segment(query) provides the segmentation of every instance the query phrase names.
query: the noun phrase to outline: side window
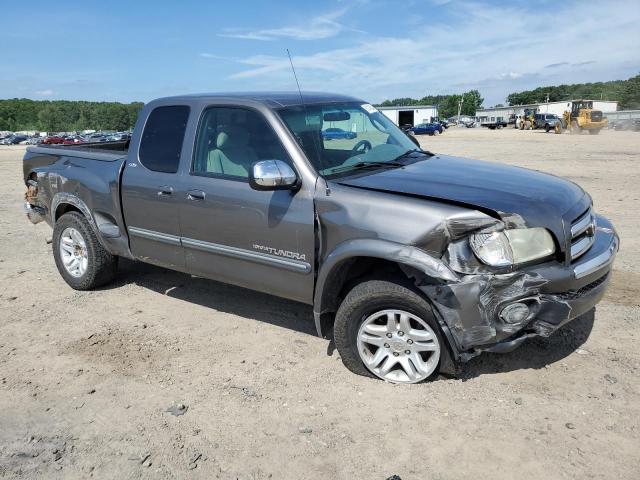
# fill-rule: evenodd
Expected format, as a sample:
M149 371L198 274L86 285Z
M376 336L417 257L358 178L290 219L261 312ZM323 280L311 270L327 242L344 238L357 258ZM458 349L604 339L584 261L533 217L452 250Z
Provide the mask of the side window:
M281 160L291 164L291 160L276 134L261 114L253 110L237 107L212 107L205 110L199 124L192 167L192 173L198 175L222 177L239 180L247 180L253 163L262 160Z
M165 106L155 108L149 116L145 125L140 145L139 154L140 162L147 168L154 171L169 173L176 173L179 165L181 151L190 109L188 106L182 105L178 106Z

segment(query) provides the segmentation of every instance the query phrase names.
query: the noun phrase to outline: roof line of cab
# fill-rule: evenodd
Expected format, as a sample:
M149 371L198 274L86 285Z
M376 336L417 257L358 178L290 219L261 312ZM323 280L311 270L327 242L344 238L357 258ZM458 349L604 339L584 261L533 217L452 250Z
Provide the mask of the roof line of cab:
M221 93L201 93L180 95L160 98L156 99L148 103L162 103L193 100L195 99L216 101L217 100L249 100L261 103L268 107L277 108L302 105L301 94L305 105L310 105L322 103L356 102L367 103L355 97L322 92L275 91L277 92L243 92Z

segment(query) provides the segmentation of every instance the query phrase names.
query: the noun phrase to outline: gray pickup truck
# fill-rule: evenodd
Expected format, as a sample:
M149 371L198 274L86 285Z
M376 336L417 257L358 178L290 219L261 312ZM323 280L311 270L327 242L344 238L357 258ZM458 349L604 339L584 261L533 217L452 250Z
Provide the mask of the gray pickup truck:
M573 182L530 170L425 152L372 105L352 97L314 93L260 93L246 94L177 96L153 101L143 107L130 142L28 148L23 162L27 213L33 223L44 220L53 227L53 253L59 273L72 288L87 291L113 279L120 256L240 286L312 305L318 335L332 333L343 363L353 372L399 383L413 383L456 371L456 366L483 351L507 352L534 335L548 336L565 323L593 309L606 290L619 241L611 222L593 211L591 197ZM334 127L357 134L327 141L322 131Z

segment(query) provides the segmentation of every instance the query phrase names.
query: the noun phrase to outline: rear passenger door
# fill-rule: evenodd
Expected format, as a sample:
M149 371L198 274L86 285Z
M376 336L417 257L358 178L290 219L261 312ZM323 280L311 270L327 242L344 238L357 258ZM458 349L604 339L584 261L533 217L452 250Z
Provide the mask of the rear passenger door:
M283 160L295 168L288 154L271 126L262 113L250 108L213 106L204 109L198 125L191 167L183 182L180 211L182 236L187 268L189 272L256 290L304 302L310 303L313 295L313 267L315 248L313 192L316 185L303 184L299 190L256 191L251 188L248 179L252 164L260 160Z
M177 194L178 174L190 108L185 105L158 106L151 111L144 126L138 149L138 158L130 154L124 169L121 192L123 211L130 241L130 249L134 256L146 262L180 270L184 269L184 253L180 242L179 199Z

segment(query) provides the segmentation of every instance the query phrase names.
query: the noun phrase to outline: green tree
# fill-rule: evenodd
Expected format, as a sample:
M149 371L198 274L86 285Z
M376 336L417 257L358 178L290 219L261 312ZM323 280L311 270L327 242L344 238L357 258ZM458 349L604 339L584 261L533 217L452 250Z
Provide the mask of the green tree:
M587 83L539 87L532 90L512 93L507 96L508 105L520 105L545 102L547 99L552 102L585 98L618 101L620 109L628 109L635 105L640 106L638 98L640 94L640 75L628 79L602 82Z
M620 101L620 108L629 109L640 109L640 74L627 80L626 84L623 89Z
M465 93L463 99L461 113L465 115L474 116L477 110L483 106L484 99L478 90L472 90Z
M89 129L125 130L132 128L143 105L139 102L125 104L114 102L60 101L37 101L26 99L0 100L0 129L15 130L74 131Z
M63 112L59 106L55 105L48 105L37 114L40 128L45 131L52 132L62 131L66 125Z

